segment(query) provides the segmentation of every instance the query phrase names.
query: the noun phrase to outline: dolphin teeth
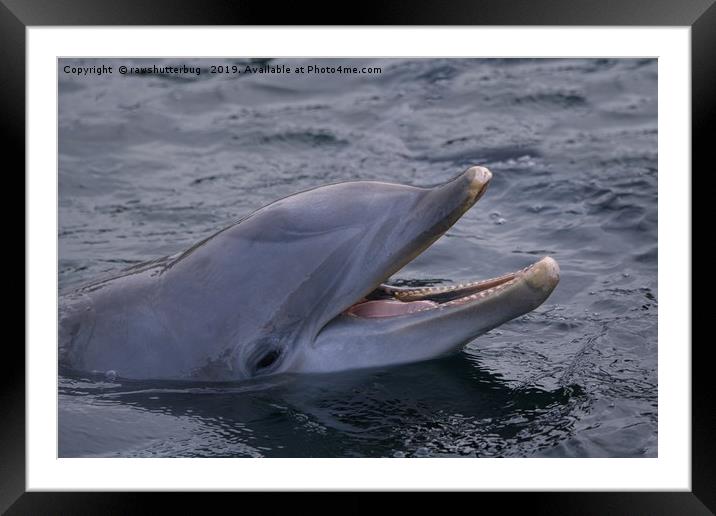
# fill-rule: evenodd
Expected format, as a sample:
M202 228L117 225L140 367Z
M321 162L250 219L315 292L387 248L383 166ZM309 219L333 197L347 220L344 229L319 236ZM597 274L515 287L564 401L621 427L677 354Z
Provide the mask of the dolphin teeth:
M419 288L401 287L382 284L381 288L383 292L389 295L394 300L407 303L425 301L432 301L434 306L423 308L413 307L412 313L453 306L459 306L477 300L484 299L495 294L516 283L521 275L534 267L531 265L521 270L489 279L470 281L455 284L435 286L424 286ZM437 296L452 295L456 297L442 301Z

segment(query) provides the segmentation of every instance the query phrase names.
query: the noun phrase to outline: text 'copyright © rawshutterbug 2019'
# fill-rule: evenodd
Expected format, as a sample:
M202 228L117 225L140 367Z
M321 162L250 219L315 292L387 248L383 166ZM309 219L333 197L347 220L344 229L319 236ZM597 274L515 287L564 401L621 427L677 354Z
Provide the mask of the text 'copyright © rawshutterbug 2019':
M264 64L259 65L245 64L224 64L204 66L184 65L155 65L146 66L128 65L102 65L84 66L66 65L62 67L63 74L78 76L97 76L118 74L143 76L148 75L156 75L165 76L169 75L182 76L190 75L199 76L203 74L216 75L247 75L254 74L277 75L310 75L319 74L342 75L377 75L382 73L382 68L374 66L354 66L343 64L328 65L306 64L297 65L281 64L270 65Z

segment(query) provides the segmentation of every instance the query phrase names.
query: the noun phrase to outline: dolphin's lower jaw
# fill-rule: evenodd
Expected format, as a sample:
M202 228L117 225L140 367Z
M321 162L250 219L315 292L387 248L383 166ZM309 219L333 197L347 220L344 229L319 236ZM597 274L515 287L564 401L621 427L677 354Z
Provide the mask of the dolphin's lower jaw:
M313 347L307 349L301 361L295 364L294 369L306 372L326 372L363 367L372 367L412 362L434 358L460 350L471 340L508 321L531 311L543 303L555 288L559 280L559 266L553 258L546 257L521 270L490 279L465 283L453 286L411 289L382 285L367 298L357 303L329 324L319 335Z
M391 317L429 311L450 309L485 300L524 283L531 287L538 293L549 295L559 281L559 268L557 262L549 256L521 270L490 279L474 281L451 286L415 288L396 287L384 283L365 299L360 301L349 308L344 314L356 317L374 318L381 317Z

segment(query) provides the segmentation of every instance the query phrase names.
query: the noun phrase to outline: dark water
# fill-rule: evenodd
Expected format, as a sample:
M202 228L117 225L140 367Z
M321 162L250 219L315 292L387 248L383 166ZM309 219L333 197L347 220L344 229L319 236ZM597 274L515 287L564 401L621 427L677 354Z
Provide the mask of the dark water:
M493 276L522 267L547 254L561 263L561 283L548 301L537 310L477 338L459 356L403 366L326 375L289 375L232 384L140 382L61 376L59 380L59 450L61 456L391 456L654 457L657 451L657 60L410 60L339 61L344 64L380 66L383 73L368 75L209 75L210 64L246 64L246 60L178 62L202 67L202 74L74 77L61 72L64 65L131 64L139 61L61 61L59 91L60 292L66 291L103 273L180 251L255 208L293 192L331 182L360 178L427 186L446 180L474 163L487 165L495 175L487 195L444 237L393 279L447 282Z

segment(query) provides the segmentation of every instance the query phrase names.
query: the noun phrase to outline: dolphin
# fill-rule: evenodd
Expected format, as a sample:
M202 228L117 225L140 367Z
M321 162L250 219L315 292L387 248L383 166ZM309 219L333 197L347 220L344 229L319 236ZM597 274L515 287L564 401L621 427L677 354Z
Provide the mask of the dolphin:
M475 165L444 184L429 188L370 181L357 181L332 184L297 193L263 207L177 255L142 264L84 286L59 299L59 360L61 367L75 371L100 372L133 379L193 379L205 381L231 381L284 372L319 373L421 361L459 351L473 339L495 327L536 308L548 298L560 279L557 261L547 256L526 268L494 278L468 282L459 285L422 288L397 287L385 281L436 241L484 194L492 176L487 168Z

